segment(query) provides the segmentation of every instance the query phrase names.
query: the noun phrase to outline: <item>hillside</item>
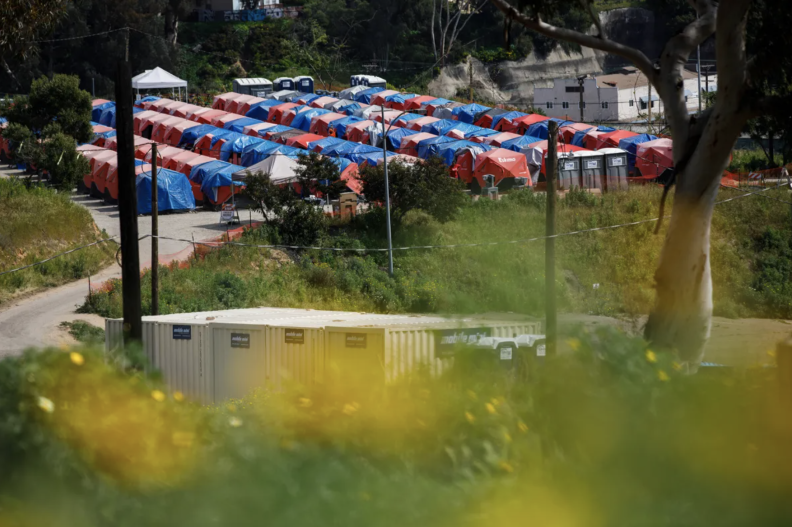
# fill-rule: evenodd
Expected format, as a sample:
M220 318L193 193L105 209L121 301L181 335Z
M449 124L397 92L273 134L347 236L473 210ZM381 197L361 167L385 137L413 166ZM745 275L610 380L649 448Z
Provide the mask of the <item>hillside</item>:
M43 187L27 186L22 181L0 178L0 201L3 219L0 223L0 272L30 264L76 247L99 240L102 236L96 229L88 210L70 201L67 195ZM115 253L116 243L110 242L85 249L25 270L0 276L0 306L16 296L43 288L52 287L93 274L110 263Z
M544 308L544 241L488 246L395 251L395 279L388 278L385 253L375 253L370 256L315 251L295 253L263 249L230 247L211 253L188 269L170 270L161 275L161 313L184 312L265 305L377 312L479 313L489 311L510 311L542 316ZM716 316L792 318L788 281L791 265L789 206L781 202L752 196L718 205L713 222L712 257ZM562 237L557 240L559 304L562 311L614 316L637 316L649 312L653 298L653 275L664 235L653 235L654 222ZM441 225L423 213L411 213L395 231L395 246L464 244L517 240L543 236L545 227L544 195L526 191L512 194L498 202L482 200L465 208L456 220ZM559 203L558 232L569 232L637 221L657 217L660 189L644 187L599 198L585 193L572 193ZM326 247L383 247L384 224L382 214L372 213L335 228L334 235L322 241ZM85 309L106 316L121 316L120 286L95 297ZM266 228L248 233L243 240L252 244L266 244L276 240ZM786 190L766 193L788 201ZM720 199L732 197L739 192L724 189ZM144 311L147 307L149 287L144 284Z

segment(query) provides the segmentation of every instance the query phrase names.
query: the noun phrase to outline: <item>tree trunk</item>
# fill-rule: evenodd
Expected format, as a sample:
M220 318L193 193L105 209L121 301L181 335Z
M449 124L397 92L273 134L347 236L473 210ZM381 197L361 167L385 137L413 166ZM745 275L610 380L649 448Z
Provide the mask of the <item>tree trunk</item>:
M768 134L768 148L769 166L774 169L776 166L774 155L774 134L772 130Z
M677 175L678 182L672 214L658 268L655 274L656 302L645 329L645 336L652 346L662 350L675 351L690 373L695 373L703 357L705 345L710 335L713 306L710 258L710 225L721 174L725 167L708 165L706 161L689 165L687 169ZM704 189L697 183L704 180L713 182ZM695 156L701 159L706 156Z
M165 37L168 43L175 46L177 42L178 30L178 26L179 22L177 14L172 11L173 10L168 9L165 13Z

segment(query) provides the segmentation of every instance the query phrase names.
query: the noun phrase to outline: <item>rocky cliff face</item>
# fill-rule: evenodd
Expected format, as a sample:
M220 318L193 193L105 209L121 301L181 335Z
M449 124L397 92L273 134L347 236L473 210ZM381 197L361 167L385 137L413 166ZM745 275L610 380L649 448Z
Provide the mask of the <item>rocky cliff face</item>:
M554 78L568 78L586 74L599 74L626 64L623 59L585 48L579 53L566 53L559 47L546 57L538 57L534 54L520 61L509 61L486 65L473 58L473 86L478 100L490 103L522 107L531 106L535 87L550 87ZM624 8L601 13L600 19L609 38L641 49L650 57L658 57L664 38L659 38L654 12L639 8ZM439 76L429 84L430 95L447 97L456 95L458 91L467 91L470 81L469 66L465 63L444 68Z

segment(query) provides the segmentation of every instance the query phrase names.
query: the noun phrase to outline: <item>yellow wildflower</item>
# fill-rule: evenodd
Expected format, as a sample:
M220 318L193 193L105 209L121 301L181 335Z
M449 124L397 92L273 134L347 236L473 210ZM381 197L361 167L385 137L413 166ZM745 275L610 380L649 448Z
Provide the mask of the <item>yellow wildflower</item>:
M236 405L232 404L228 404L227 406L227 410L232 413L236 412L237 408Z
M164 401L166 397L164 393L162 391L158 390L153 390L151 393L152 398L156 401L158 402L162 402Z
M84 364L84 356L77 352L71 352L70 355L70 359L72 363L78 366L80 366Z
M675 362L672 363L672 366L675 371L679 371L682 369L682 365L680 363L675 361Z
M465 416L468 422L472 424L474 421L475 423L475 417L472 413L468 412L465 412Z
M312 405L312 401L308 398L303 397L298 399L298 403L300 407L307 408L311 407Z
M518 426L519 430L523 433L526 433L529 429L527 425L523 422L521 420L518 424Z
M477 395L474 391L470 390L468 390L467 393L470 398L475 401L476 399L477 401Z
M645 354L646 360L651 363L655 363L657 362L657 358L655 353L651 350L647 350Z
M180 402L184 401L184 396L182 392L178 391L177 391L173 393L173 399L178 402Z
M508 473L513 473L514 469L512 465L505 461L501 461L499 465L501 469Z
M667 373L663 370L659 370L658 373L658 378L659 380L664 382L669 381L670 378L669 377Z
M44 411L48 413L53 413L55 407L53 401L45 397L40 396L38 399L38 406Z
M581 345L581 343L579 339L574 338L568 340L567 343L573 351L578 351Z
M358 408L355 404L345 404L342 411L346 415L350 416L357 412Z
M241 419L235 416L233 416L229 418L229 425L234 428L236 428L241 427L243 423Z
M495 414L498 412L497 411L494 405L490 403L486 403L485 407L490 414Z

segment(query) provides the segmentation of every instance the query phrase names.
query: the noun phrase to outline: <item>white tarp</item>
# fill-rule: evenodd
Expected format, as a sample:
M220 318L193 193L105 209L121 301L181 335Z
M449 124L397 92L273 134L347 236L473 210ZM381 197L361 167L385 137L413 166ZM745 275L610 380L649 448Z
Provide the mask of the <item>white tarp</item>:
M295 170L299 165L295 159L282 155L275 154L260 162L233 174L232 179L235 181L245 181L248 174L255 174L259 172L270 175L270 179L273 184L285 184L297 181Z
M368 86L358 85L341 91L339 94L339 99L354 99L354 95L370 88Z
M354 112L354 116L359 117L365 119L369 119L373 120L376 115L381 115L382 107L378 106L368 106L359 109Z
M138 90L169 88L186 88L188 84L187 82L166 71L162 68L156 67L155 69L146 71L132 78L132 87Z

